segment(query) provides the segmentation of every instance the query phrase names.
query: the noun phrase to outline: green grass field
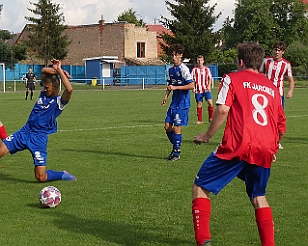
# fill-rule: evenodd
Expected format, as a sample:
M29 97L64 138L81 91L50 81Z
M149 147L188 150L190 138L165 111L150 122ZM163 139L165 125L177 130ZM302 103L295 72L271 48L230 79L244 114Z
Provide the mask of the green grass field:
M167 107L163 108L160 104L165 90L93 90L91 91L75 91L69 104L58 120L59 132L50 136L48 150L48 168L56 170L66 170L77 176L77 182L60 181L48 183L39 183L34 179L32 158L29 152L25 151L3 157L0 161L0 183L1 189L0 208L0 245L90 245L113 246L195 246L191 210L191 186L195 175L203 161L218 144L222 136L223 128L214 136L210 143L197 146L192 143L193 136L206 129L208 124L196 125L195 102L192 103L189 126L184 128L181 160L174 162L167 162L165 158L171 150L171 145L168 141L163 128ZM273 166L267 196L274 213L277 246L308 246L307 224L308 220L307 197L308 156L307 152L308 136L307 88L297 88L292 99L286 100L287 134L282 143L285 148L277 154L278 160ZM218 196L212 196L211 232L214 246L237 246L260 245L253 209L245 193L244 183L236 179L229 184ZM0 93L1 112L0 119L6 126L8 133L12 133L20 128L25 122L35 101L24 101L24 91L15 93ZM62 203L55 209L43 209L39 206L38 193L46 185L55 185L62 192ZM216 97L217 89L212 93Z

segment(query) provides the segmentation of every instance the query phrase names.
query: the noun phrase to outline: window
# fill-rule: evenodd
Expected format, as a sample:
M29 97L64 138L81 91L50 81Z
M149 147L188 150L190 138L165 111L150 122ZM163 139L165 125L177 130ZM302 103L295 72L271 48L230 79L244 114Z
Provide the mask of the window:
M143 42L137 42L137 58L144 58L145 56L145 43Z

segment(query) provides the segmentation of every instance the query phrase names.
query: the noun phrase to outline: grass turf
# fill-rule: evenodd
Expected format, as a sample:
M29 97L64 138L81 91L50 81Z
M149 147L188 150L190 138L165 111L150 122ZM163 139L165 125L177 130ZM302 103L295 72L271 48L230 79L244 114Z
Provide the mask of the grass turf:
M77 176L77 182L60 181L41 184L34 179L32 159L29 152L25 151L3 157L0 161L0 175L1 195L0 204L1 230L0 245L67 245L144 246L148 245L183 246L195 245L191 213L191 186L195 175L203 161L218 144L223 132L223 128L214 136L210 143L197 146L192 143L193 136L206 129L208 124L196 125L195 103L192 101L189 126L184 128L181 160L174 162L165 161L172 148L164 132L163 126L167 105L164 109L160 104L165 90L95 90L91 91L75 91L71 101L58 119L59 132L49 137L47 169L66 170ZM308 237L305 229L308 222L306 202L307 196L307 151L308 136L306 123L308 115L304 101L308 92L308 88L297 88L292 99L286 100L287 134L282 143L285 148L277 154L278 160L273 166L268 187L268 199L273 210L276 234L276 245L307 245ZM212 210L211 229L214 245L242 246L253 245L260 245L253 209L246 195L243 183L236 179L229 184L218 196L212 196ZM24 92L0 93L1 111L0 120L4 122L9 133L16 131L24 124L35 101L24 101ZM39 206L38 193L46 185L55 185L62 192L62 203L55 209L43 209ZM213 97L217 96L217 89L213 90ZM208 117L204 109L204 118Z

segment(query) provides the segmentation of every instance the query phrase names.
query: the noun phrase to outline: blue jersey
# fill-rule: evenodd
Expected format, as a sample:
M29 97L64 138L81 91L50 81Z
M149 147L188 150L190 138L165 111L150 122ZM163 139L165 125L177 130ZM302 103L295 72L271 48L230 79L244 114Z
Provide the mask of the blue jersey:
M57 131L57 123L56 119L62 112L66 104L61 101L61 97L60 95L52 97L47 97L45 92L42 91L35 104L24 127L29 131L34 131L38 133L44 133L49 134L53 133Z
M188 84L193 82L193 80L188 67L182 63L178 66L169 68L167 81L169 85L180 86L184 86ZM175 109L183 109L190 108L190 90L175 90L173 91L172 100L170 106L170 108Z

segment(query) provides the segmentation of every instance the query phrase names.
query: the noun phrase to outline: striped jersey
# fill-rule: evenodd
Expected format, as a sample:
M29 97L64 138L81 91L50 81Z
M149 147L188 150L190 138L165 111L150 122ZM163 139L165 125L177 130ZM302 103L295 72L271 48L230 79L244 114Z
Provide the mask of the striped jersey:
M193 79L195 82L196 93L202 93L210 91L208 89L209 83L210 83L212 79L212 75L210 69L206 66L204 66L200 68L196 66L192 70L192 75Z
M260 69L260 72L262 72L266 75L268 79L270 79L279 90L280 95L283 96L284 94L284 77L287 76L292 76L292 68L290 62L283 58L279 61L274 60L274 56L270 56L265 58L264 59Z

